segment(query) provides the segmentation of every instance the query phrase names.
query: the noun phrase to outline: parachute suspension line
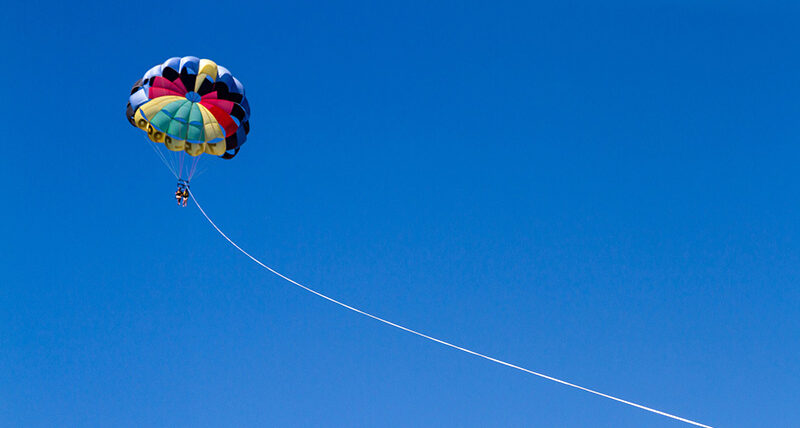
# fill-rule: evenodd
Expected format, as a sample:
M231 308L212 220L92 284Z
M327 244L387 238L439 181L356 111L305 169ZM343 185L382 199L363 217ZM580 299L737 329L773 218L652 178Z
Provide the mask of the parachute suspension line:
M178 175L174 167L170 161L168 161L164 154L156 145L157 143L152 142L148 138L148 142L150 146L159 157L164 165L165 165L176 178L178 178Z
M179 179L183 179L183 168L184 162L185 152L181 151L178 153L179 161L179 166L178 170L179 172Z
M192 175L193 178L201 175L207 171L209 167L209 163L205 160L200 160L198 155L198 159L194 167L194 169Z
M219 228L205 212L190 190L191 198L205 218L217 232L240 252L265 269L288 282L337 305L380 322L423 338L460 351L524 372L570 387L577 389L628 405L634 407L692 425L707 428L711 428L710 426L668 413L648 407L581 386L537 372L488 356L425 334L384 319L343 303L299 283L266 265L240 247Z
M163 153L170 163L176 172L175 176L180 179L180 171L178 167L177 156L175 153L167 149L165 145L158 145L159 151Z
M193 157L191 166L188 174L187 181L192 179L194 176L197 169L197 166L202 155L198 155Z

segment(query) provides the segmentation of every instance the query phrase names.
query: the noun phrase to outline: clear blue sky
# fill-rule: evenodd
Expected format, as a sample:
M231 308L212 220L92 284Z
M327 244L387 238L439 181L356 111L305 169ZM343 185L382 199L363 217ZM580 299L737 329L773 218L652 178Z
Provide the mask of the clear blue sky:
M511 3L237 2L44 2L6 3L0 22L4 79L0 109L3 130L0 289L0 427L153 427L372 427L449 426L674 427L679 423L458 353L337 308L264 272L224 242L194 209L173 206L174 180L123 115L129 88L148 68L172 56L194 55L213 59L229 68L245 85L253 111L250 138L235 161L213 161L192 187L211 216L241 245L281 271L328 294L392 320L521 365L702 422L720 426L800 426L800 190L798 6L789 2L611 2Z

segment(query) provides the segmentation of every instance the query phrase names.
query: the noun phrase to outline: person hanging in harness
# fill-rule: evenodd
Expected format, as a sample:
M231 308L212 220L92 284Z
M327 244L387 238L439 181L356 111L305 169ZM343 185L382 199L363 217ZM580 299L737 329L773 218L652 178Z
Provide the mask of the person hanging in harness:
M177 185L177 189L175 193L175 197L177 205L185 207L187 206L187 202L189 195L188 186L189 188L188 181L183 179L179 179Z
M187 206L187 202L189 197L189 191L188 186L189 185L185 186L182 192L182 206L185 207Z

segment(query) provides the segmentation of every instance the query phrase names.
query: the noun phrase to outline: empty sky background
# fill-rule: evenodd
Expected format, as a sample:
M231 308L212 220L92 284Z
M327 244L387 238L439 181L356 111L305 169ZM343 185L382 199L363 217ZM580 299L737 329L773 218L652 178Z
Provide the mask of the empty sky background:
M462 354L342 310L261 270L223 241L194 208L178 209L173 203L174 180L123 115L130 86L149 68L172 56L197 55L225 65L245 84L253 112L250 139L234 161L208 160L209 170L192 183L194 192L217 223L246 249L289 276L351 304L416 329L526 367L715 426L800 426L800 238L798 5L791 2L630 1L537 3L533 2L115 2L21 1L6 3L0 20L4 81L0 106L4 153L0 160L0 426L143 427L376 427L447 426L674 427L682 424Z

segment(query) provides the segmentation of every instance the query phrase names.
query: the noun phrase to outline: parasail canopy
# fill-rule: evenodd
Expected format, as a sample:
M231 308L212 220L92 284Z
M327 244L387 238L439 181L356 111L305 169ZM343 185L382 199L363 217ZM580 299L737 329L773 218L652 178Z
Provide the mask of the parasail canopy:
M208 59L187 56L171 58L147 71L133 86L127 106L126 114L130 123L146 132L151 141L162 144L170 151L185 153L194 157L206 154L229 159L233 158L245 142L249 131L250 108L245 93L244 86L225 68Z

